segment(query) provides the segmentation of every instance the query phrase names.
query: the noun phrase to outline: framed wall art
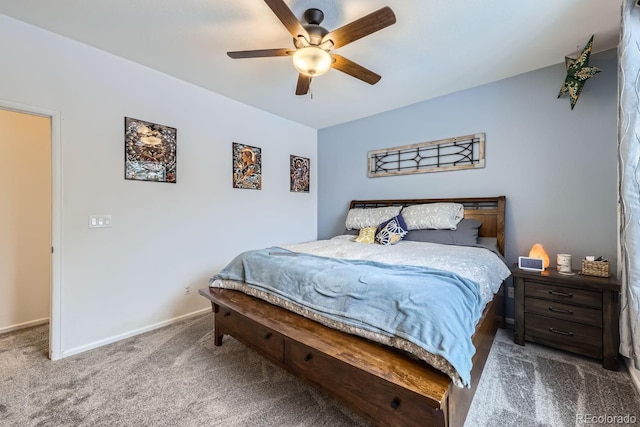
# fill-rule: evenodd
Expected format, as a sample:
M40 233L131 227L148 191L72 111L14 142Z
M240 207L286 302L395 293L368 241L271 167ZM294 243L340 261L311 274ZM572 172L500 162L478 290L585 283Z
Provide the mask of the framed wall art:
M177 129L133 118L125 117L125 179L134 180L176 183L176 167Z
M304 157L292 155L290 155L290 192L309 192L310 178L310 160Z
M252 189L261 190L262 177L261 162L261 148L237 143L234 142L232 147L233 165L233 188Z
M470 169L485 168L485 133L476 134L450 138L371 151L368 152L368 177L379 177Z

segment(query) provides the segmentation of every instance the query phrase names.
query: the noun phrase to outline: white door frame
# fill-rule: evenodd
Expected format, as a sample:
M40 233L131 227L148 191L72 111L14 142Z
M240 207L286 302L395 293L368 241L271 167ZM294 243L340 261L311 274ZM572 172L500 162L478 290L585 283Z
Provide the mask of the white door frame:
M52 361L62 358L62 323L61 319L62 311L62 288L63 284L62 265L63 253L62 236L62 166L60 129L60 120L61 116L59 112L29 105L25 105L6 101L0 99L0 108L7 110L50 118L51 122L51 198L52 202L51 211L51 243L53 250L51 261L50 306L49 337L49 356Z

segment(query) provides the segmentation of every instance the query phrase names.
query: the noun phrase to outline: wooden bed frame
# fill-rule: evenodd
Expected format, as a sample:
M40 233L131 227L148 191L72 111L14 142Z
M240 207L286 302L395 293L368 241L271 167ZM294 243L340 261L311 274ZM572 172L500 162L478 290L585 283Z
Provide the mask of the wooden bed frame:
M365 339L338 331L238 291L224 289L204 288L199 293L211 301L214 314L215 346L221 346L223 335L229 334L293 374L316 385L357 413L369 419L376 425L391 426L463 426L498 327L503 325L503 288L485 308L472 339L477 351L473 358L470 388L461 388L454 385L449 377L425 363L394 349L380 345ZM504 234L505 196L485 198L423 199L351 201L350 207L372 207L440 202L457 202L465 205L465 217L481 220L480 237L496 237L499 250L504 254Z

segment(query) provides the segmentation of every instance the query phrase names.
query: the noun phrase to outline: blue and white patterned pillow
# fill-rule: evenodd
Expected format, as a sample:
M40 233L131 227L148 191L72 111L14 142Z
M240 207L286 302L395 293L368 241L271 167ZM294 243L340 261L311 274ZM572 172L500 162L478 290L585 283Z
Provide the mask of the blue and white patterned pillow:
M377 229L375 239L377 243L384 245L390 245L395 244L401 240L408 232L406 224L402 216L400 214L381 224Z

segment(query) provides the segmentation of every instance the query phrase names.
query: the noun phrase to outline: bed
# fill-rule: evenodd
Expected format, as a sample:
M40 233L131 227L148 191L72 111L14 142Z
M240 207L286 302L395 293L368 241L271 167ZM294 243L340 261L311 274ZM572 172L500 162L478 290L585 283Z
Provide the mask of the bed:
M397 249L428 253L436 250L459 255L461 265L483 264L490 258L500 258L489 250L474 244L444 244L403 241L395 245L363 245L352 241L357 237L346 233L331 240L250 251L251 258L240 258L241 269L255 261L256 274L238 277L217 274L212 280L212 287L200 290L200 294L212 301L215 345L222 346L224 334L233 336L279 366L312 383L377 425L463 426L497 329L503 322L503 281L508 275L508 268L498 268L501 279L498 284L484 285L485 278L465 278L469 273L456 273L456 262L451 263L451 272L443 270L440 265L416 265L408 251L403 264L395 267L378 259L354 259L353 252L336 256L350 247L381 250L383 259ZM445 331L434 347L425 352L413 335L390 336L380 324L372 329L363 313L364 324L352 324L349 318L334 318L333 313L345 314L346 309L316 312L314 299L310 307L299 304L299 295L282 297L281 291L252 286L253 282L266 283L260 259L278 259L274 275L266 274L275 283L295 273L286 270L288 264L305 270L308 262L336 263L320 269L337 273L340 278L348 277L353 268L364 278L392 283L398 276L402 286L422 279L426 273L442 276L456 285L446 291L455 298L464 294L480 308L466 339L448 339ZM464 222L476 221L478 241L493 246L493 252L504 255L505 196L477 198L380 200L351 201L349 212L387 207L423 206L438 203L455 203L463 206ZM449 319L439 310L419 310L419 315L428 318L427 311L437 312L447 331L456 329L458 320ZM468 359L463 346L467 339L471 348ZM362 295L356 294L354 309L363 310L357 303ZM233 272L233 261L221 273ZM444 293L424 292L444 299ZM380 276L380 269L388 270L390 276ZM480 261L464 258L468 252ZM334 294L323 287L321 294ZM497 280L491 268L491 282ZM468 326L466 315L459 315ZM451 342L451 348L441 342ZM292 288L305 288L299 284Z

